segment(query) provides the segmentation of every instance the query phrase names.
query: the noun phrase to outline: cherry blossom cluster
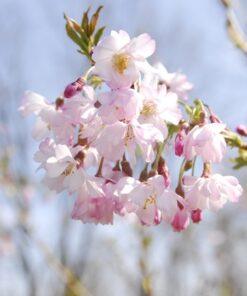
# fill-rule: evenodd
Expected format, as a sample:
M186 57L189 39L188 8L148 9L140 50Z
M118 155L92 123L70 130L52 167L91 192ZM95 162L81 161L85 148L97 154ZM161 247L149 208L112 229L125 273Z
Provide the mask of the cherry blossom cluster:
M112 31L110 35L102 39L93 49L90 57L92 65L86 74L67 86L63 92L52 104L43 97L33 92L26 92L20 111L24 115L35 114L37 118L33 131L33 137L40 142L39 149L34 155L34 159L45 173L43 182L51 189L58 193L65 191L76 196L71 218L91 223L112 224L116 215L137 217L144 226L157 225L163 222L170 224L177 231L185 230L191 222L198 223L202 218L203 210L217 211L228 202L237 202L243 190L235 177L212 173L212 165L222 161L232 134L216 115L201 100L196 100L193 105L188 105L188 94L193 86L182 73L169 73L162 64L150 65L147 60L155 51L155 41L147 34L142 34L132 40L125 31ZM178 173L178 180L171 180L166 160L168 156L181 159L181 166ZM202 163L202 169L199 176L194 175L196 159Z

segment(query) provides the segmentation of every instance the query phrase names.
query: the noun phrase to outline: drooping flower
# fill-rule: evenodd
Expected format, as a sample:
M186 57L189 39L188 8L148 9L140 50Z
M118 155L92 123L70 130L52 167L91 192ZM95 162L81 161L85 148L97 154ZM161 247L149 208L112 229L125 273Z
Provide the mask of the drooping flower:
M185 199L190 209L194 210L201 209L199 210L210 209L208 210L216 211L223 207L228 201L233 202L237 202L243 191L243 190L238 181L235 177L231 176L223 176L219 174L214 174L205 179L204 177L198 178L189 176L185 176L183 181L184 185L183 187L185 192Z
M204 162L221 162L223 157L226 152L226 143L224 137L221 133L225 128L225 124L215 123L209 123L201 127L197 125L193 128L185 138L184 145L184 155L187 160L192 160L196 156L201 156Z
M72 211L72 219L80 220L84 223L107 224L113 224L113 214L117 213L121 215L123 212L124 205L118 198L113 195L112 190L112 183L107 183L102 186L103 191L99 195L98 191L93 194L93 192L85 192L85 190L80 190Z
M142 223L146 225L152 225L159 224L162 219L167 222L170 223L178 209L178 203L177 203L180 198L171 190L166 188L163 177L159 175L149 178L147 181L143 182L138 181L130 177L122 178L116 186L118 195L129 202L133 205L130 209L130 211L136 213Z
M165 86L167 90L167 92L171 92L176 94L177 95L179 99L187 100L188 98L188 92L192 90L193 86L190 82L188 82L187 78L185 75L178 72L174 73L169 73L165 67L160 63L159 63L155 65L156 70L156 80L157 78L159 84Z
M147 66L146 58L153 54L155 47L155 41L147 34L143 34L131 40L128 34L124 31L121 30L118 32L112 30L111 35L102 40L93 50L93 58L95 62L95 70L98 75L103 78L108 85L113 89L125 87L129 87L140 77L140 71L143 71Z
M140 94L135 91L131 89L124 89L120 90L113 90L113 91L100 94L99 99L101 105L99 109L99 115L102 119L103 123L108 124L112 124L117 121L121 121L128 122L135 118L137 118L141 109L142 101Z
M104 127L96 140L94 144L97 149L102 156L109 160L114 161L120 160L125 152L131 163L134 164L136 160L136 150L138 146L142 153L143 159L147 162L152 162L155 156L154 152L153 147L156 142L162 142L164 138L160 131L154 127L150 124L140 124L137 120L133 120L129 123L117 122L111 125Z

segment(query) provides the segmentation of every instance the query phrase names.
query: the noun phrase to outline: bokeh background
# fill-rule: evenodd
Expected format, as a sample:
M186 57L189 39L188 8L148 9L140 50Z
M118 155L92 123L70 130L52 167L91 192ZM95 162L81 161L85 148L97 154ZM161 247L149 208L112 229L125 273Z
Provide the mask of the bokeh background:
M73 81L82 73L87 65L65 33L63 12L75 19L80 19L84 10L90 5L95 8L102 3L105 7L100 21L110 29L124 29L133 36L146 31L157 41L157 50L151 61L162 61L170 71L182 70L195 86L191 98L199 97L206 101L233 130L238 123L247 123L247 56L233 45L227 34L226 25L226 10L220 1L204 0L107 0L96 1L76 0L1 0L0 5L0 203L0 296L56 295L133 296L155 295L159 296L230 295L247 296L247 205L245 192L239 204L227 206L216 215L207 213L201 225L192 225L185 233L177 234L164 225L144 229L131 220L117 219L114 226L102 226L86 225L69 219L73 197L62 195L58 197L47 191L40 182L42 175L37 172L32 156L38 145L31 138L32 119L22 119L17 111L24 91L29 89L39 93L53 101L69 82ZM233 11L243 31L247 33L247 0L233 2ZM246 190L246 168L233 173L230 162L227 157L223 164L216 168L224 174L236 174ZM152 295L145 292L148 285L152 285ZM173 164L175 170L179 160Z

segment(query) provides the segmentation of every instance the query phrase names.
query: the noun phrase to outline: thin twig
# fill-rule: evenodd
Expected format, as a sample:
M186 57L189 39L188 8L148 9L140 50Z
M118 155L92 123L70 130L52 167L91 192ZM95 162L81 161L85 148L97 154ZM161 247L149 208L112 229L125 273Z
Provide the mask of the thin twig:
M244 31L241 26L239 21L233 8L232 1L230 0L220 0L223 5L224 5L226 12L226 21L227 31L230 38L234 45L240 49L244 54L247 54L247 37Z

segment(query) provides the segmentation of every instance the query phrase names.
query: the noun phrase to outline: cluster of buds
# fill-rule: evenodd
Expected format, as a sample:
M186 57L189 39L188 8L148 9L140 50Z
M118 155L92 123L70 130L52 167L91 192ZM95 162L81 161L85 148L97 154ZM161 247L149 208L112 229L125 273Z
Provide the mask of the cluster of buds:
M186 76L180 73L169 73L161 63L151 66L146 59L155 52L155 41L147 34L142 34L132 40L124 30L114 31L91 47L85 54L92 65L86 74L67 86L55 103L50 103L43 97L35 93L27 92L20 110L24 116L33 113L38 117L33 132L34 138L40 141L39 149L33 158L40 164L39 168L45 171L44 182L50 189L58 193L64 191L77 196L72 213L72 218L87 222L106 224L113 224L115 215L126 216L135 215L144 226L156 225L166 221L177 231L185 230L191 222L197 223L201 221L203 210L216 211L228 202L237 202L243 190L236 178L212 173L212 164L221 162L227 150L227 145L233 134L201 100L195 100L193 106L187 103L192 84L188 82ZM166 161L168 153L183 159L175 187L171 179ZM194 176L195 161L200 158L204 166L200 176ZM83 27L78 28L78 24L67 19L79 33L83 36ZM175 149L167 149L172 145Z

